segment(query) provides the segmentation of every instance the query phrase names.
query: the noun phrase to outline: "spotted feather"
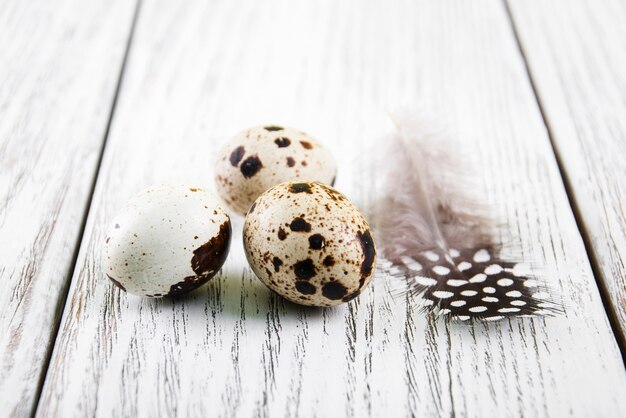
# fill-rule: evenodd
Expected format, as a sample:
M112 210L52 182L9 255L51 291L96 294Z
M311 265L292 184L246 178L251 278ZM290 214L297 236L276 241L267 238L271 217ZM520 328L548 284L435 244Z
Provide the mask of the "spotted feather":
M489 214L489 208L471 194L476 188L468 184L475 172L467 169L462 158L455 154L456 148L440 136L427 129L428 125L407 117L393 116L399 132L385 142L395 164L386 167L387 184L381 189L387 191L377 203L372 214L375 221L379 251L386 261L384 269L388 275L398 278L406 285L404 291L421 297L423 309L457 320L496 320L513 316L554 315L564 309L556 295L532 269L525 268L521 257L505 256L497 237L497 224Z
M560 312L560 304L551 296L554 292L543 284L541 279L533 275L526 265L509 261L493 256L497 252L490 248L477 249L451 250L447 255L434 249L419 253L412 257L405 255L398 261L405 268L395 270L395 276L399 274L407 281L408 291L423 298L423 306L454 319L463 320L475 319L494 320L512 316L547 315Z

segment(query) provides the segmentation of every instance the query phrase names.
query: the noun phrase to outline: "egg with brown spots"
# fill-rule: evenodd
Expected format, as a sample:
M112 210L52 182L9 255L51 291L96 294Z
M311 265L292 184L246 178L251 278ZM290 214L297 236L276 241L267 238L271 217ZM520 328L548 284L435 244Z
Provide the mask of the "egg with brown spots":
M317 181L327 184L333 185L336 174L336 166L334 158L324 145L307 134L296 129L274 125L264 125L242 131L224 145L219 153L215 166L215 180L220 197L235 211L244 215L259 195L271 187L286 181Z
M375 268L376 250L373 238L367 221L355 206L342 194L330 186L317 182L287 182L273 187L261 195L254 203L246 216L243 233L244 246L247 258L253 270L260 280L273 291L295 303L314 306L334 306L352 300L361 294L369 284Z
M132 198L113 220L104 240L102 256L103 271L110 280L121 289L133 294L150 297L172 296L188 292L204 284L220 270L227 256L231 239L231 225L229 217L215 196L197 187L180 185L159 185L148 188Z

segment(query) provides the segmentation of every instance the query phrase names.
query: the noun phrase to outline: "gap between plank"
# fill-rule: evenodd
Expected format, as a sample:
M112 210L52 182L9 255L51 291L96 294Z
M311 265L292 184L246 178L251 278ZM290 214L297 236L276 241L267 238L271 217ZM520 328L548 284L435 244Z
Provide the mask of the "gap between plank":
M79 232L71 262L71 266L68 272L68 276L65 281L65 285L61 292L62 298L55 312L55 325L51 334L52 340L48 348L40 377L38 383L31 418L35 417L38 409L43 388L47 375L52 356L59 334L63 313L69 296L69 292L80 249L84 236L88 217L92 203L97 181L101 168L104 154L113 119L119 96L130 50L132 43L139 14L142 0L137 0L121 65L118 75L110 110L94 174L89 192L89 196L86 203Z
M546 128L550 142L557 164L566 193L569 204L572 209L577 227L582 238L586 254L590 264L595 281L598 287L600 296L606 312L615 339L620 350L625 367L626 367L626 335L622 334L617 315L611 302L610 293L602 279L602 275L599 262L592 248L592 243L590 235L585 228L585 224L582 212L577 204L574 193L574 189L570 180L559 153L554 136L553 131L550 124L534 78L529 65L527 55L524 50L518 30L509 4L509 0L502 0L507 14L518 49L523 60L527 75L530 84L544 124Z

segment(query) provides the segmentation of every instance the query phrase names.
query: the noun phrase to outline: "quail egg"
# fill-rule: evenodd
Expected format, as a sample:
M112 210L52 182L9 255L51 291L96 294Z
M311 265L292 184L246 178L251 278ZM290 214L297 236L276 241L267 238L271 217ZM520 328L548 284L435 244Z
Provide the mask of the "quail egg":
M316 181L333 185L336 174L336 165L333 157L327 148L307 134L295 129L281 126L263 125L242 131L224 145L218 156L215 166L215 179L218 191L223 200L236 212L244 214L259 195L274 185L287 181Z
M295 303L314 306L331 306L350 301L360 295L370 282L375 267L376 249L367 221L355 206L342 194L330 186L317 182L286 182L271 188L261 195L250 208L244 223L243 238L246 256L254 272L265 285L278 294Z
M231 237L231 226L229 217L215 196L197 187L178 185L157 185L144 190L130 200L113 221L106 235L102 255L103 271L113 283L123 290L138 295L150 297L172 296L188 292L204 284L219 271L228 254Z

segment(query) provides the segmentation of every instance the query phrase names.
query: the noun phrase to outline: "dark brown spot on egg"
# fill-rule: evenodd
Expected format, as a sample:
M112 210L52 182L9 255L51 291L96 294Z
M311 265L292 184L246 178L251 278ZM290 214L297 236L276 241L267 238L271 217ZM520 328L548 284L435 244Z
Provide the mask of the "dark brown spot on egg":
M225 261L230 244L231 236L231 225L229 219L220 226L218 234L201 246L193 251L193 256L191 260L191 266L193 271L198 275L209 274L204 281L211 278L221 267Z
M315 234L309 237L309 247L310 249L319 250L325 247L325 241L324 237L320 234Z
M361 276L366 277L370 275L372 271L374 261L376 256L376 252L375 245L369 229L364 232L358 231L357 235L363 251L363 260L361 266Z
M333 266L335 264L335 260L334 259L331 255L329 255L324 258L323 263L324 266L329 267Z
M119 229L120 227L120 225L119 224L115 224L115 229Z
M291 142L288 138L284 137L280 137L282 138L278 138L274 141L280 149L281 148L288 147L291 143Z
M319 182L318 186L324 190L330 199L331 199L336 202L346 200L346 197L342 194L333 188Z
M307 222L302 217L298 217L293 220L290 225L290 229L295 232L310 232L311 230L311 225Z
M166 294L169 296L177 296L194 290L199 287L207 281L211 277L208 275L200 275L196 276L190 276L186 277L181 281L171 286L169 292Z
M240 168L241 173L247 178L254 176L259 170L263 168L263 165L258 156L254 155L249 157L242 162Z
M286 158L287 164L289 167L293 167L295 165L295 161L292 157L288 157Z
M327 282L322 288L322 294L327 298L333 300L337 300L342 298L347 294L347 290L341 283L337 282Z
M200 189L196 188L190 188L189 190L192 192L196 192Z
M308 280L316 275L316 270L313 262L310 258L302 261L297 262L294 266L294 272L297 278L301 280Z
M283 130L285 128L278 126L267 126L263 128L267 131L271 131L270 132Z
M348 302L354 299L360 295L360 290L358 290L346 296L341 300L344 302Z
M283 263L281 259L280 258L275 256L272 261L274 268L275 272L279 272L280 267Z
M107 274L107 276L114 284L116 286L121 289L121 290L126 291L125 287L117 280L112 277L111 276Z
M245 153L245 149L243 146L239 146L233 150L231 154L229 159L232 166L237 167L240 162L242 159Z
M313 147L313 146L310 142L306 141L300 141L300 143L302 146L304 148L308 150L312 149Z
M311 188L309 183L291 183L289 187L290 192L295 193L300 193L304 192L310 194L311 192Z
M257 202L256 204L256 200L252 205L248 211L248 215L249 214L253 213L256 208Z
M296 289L301 293L307 295L315 294L317 289L314 285L306 281L297 281L295 285Z
M286 239L287 235L288 235L285 230L281 227L279 227L277 235L278 235L278 237L281 241Z

